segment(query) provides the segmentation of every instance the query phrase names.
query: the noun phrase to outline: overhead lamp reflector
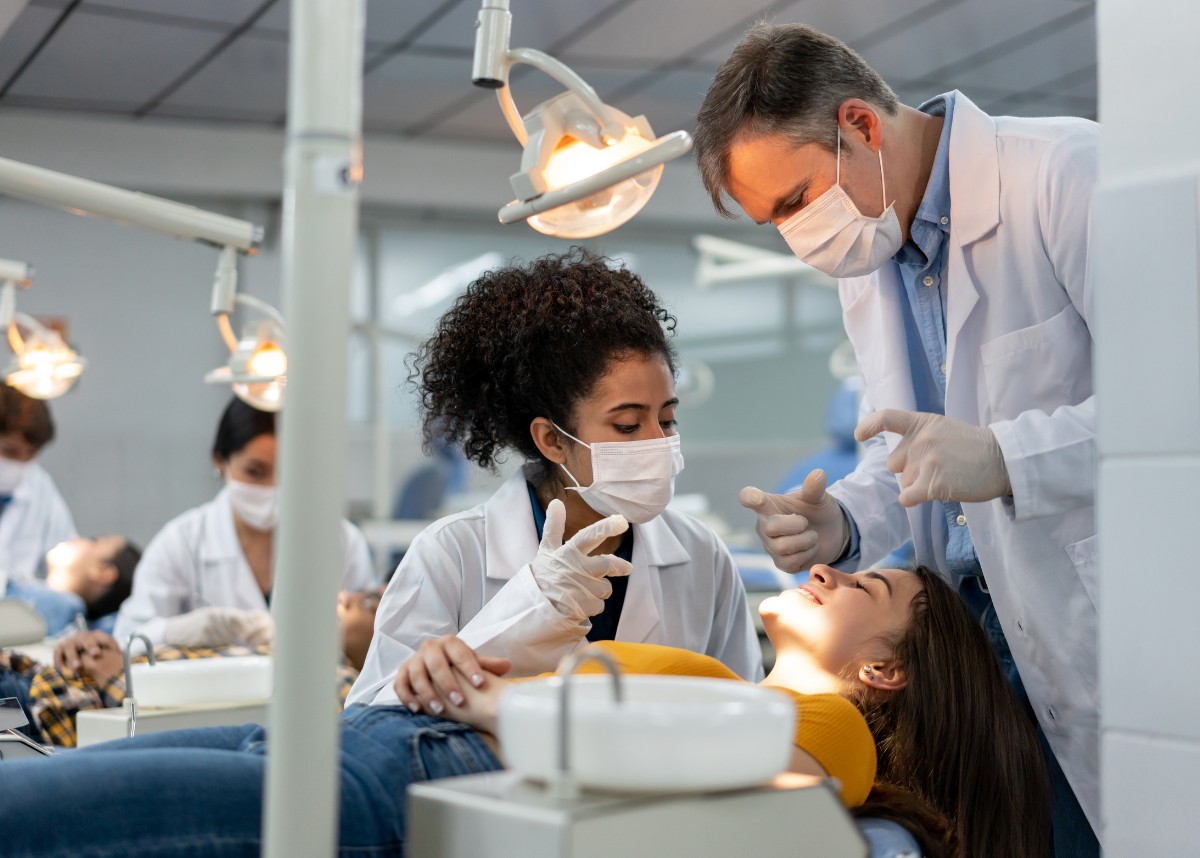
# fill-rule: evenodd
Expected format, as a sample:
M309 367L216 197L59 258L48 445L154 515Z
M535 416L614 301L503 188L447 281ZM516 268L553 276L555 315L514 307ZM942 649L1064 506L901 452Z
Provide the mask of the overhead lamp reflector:
M17 329L18 321L14 320L9 329L9 339L15 354L6 371L6 382L28 397L44 400L58 397L70 390L76 383L86 367L86 361L67 345L58 332L44 327L24 314L18 314L18 320L27 326L28 332L23 338Z
M259 410L277 412L282 408L286 384L287 361L282 328L272 320L265 320L252 327L236 342L227 365L215 369L205 376L205 383L231 385L236 396Z
M580 97L569 91L539 105L524 119L527 135L521 171L510 180L518 198L500 211L499 220L506 224L528 219L531 226L544 234L571 239L593 237L610 231L630 220L649 200L661 178L664 163L691 150L691 136L681 131L656 139L645 117L633 118L608 106L612 122L624 135L616 139L611 124L603 129Z
M484 0L478 17L472 78L475 85L496 90L502 112L524 150L520 172L510 178L517 198L499 211L499 222L507 224L526 219L534 229L552 236L573 239L599 236L625 223L643 208L658 185L665 162L692 150L691 136L681 131L656 139L645 117L632 118L600 100L595 91L579 75L553 57L533 49L510 49L511 17L508 0ZM518 113L509 84L509 69L518 62L534 66L564 85L568 91L539 105L523 118Z

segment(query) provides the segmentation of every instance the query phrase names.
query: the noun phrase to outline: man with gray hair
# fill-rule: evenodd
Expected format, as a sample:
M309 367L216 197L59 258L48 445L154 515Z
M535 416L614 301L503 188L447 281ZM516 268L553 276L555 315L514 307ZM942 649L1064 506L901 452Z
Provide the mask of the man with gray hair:
M1098 126L1078 118L1026 119L988 116L957 90L913 108L901 104L885 81L845 44L800 24L760 24L747 33L715 75L699 114L694 146L702 179L718 211L729 216L728 197L756 222L774 224L797 257L838 280L844 322L866 382L864 416L855 434L867 447L855 472L826 489L824 473L814 470L794 492L776 496L748 486L739 499L756 513L759 537L780 568L794 573L821 563L862 568L912 538L919 562L936 567L979 615L1018 693L1026 693L1045 740L1055 792L1055 855L1099 855L1094 829L1099 823L1094 405L1091 363L1092 298L1087 270L1090 204L1097 173Z

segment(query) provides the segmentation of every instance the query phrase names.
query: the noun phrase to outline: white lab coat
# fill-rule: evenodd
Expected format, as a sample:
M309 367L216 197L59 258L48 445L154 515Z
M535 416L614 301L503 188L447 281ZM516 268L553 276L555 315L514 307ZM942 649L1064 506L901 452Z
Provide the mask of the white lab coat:
M1093 827L1099 831L1096 538L1094 508L1096 447L1092 371L1092 298L1087 266L1090 203L1097 172L1098 125L1082 119L1019 119L989 116L957 93L950 140L951 219L947 263L947 415L994 429L1008 469L1014 496L985 503L963 504L964 515L1002 626L1040 724ZM846 328L866 381L866 398L874 408L915 408L901 309L906 293L894 265L871 276L843 280L839 286ZM929 543L931 504L905 510L897 503L898 487L884 460L899 437L890 433L869 446L857 471L829 489L852 514L861 532L862 566L875 561L912 535L920 562L930 563L936 555Z
M144 634L155 644L162 643L167 619L204 606L215 606L267 610L267 603L241 549L227 492L223 488L214 500L182 514L166 524L148 545L135 571L132 593L119 610L114 635L122 643L134 631ZM343 521L343 565L341 589L360 590L373 586L373 573L365 537L349 522Z
M2 596L8 580L24 583L33 582L39 575L46 552L59 542L75 537L77 533L70 511L51 477L40 465L33 463L28 468L24 478L12 494L12 499L0 516L0 571L0 592Z
M560 659L586 643L584 627L561 616L538 588L529 566L539 547L524 470L510 478L485 504L433 523L414 540L388 586L377 613L374 637L361 673L347 703L396 703L392 684L397 670L424 640L454 633L482 654L509 658L513 663L512 676L527 676L554 670ZM615 639L669 645L711 655L748 680L762 678L762 658L742 584L727 549L707 526L669 509L647 524L634 526L633 567Z

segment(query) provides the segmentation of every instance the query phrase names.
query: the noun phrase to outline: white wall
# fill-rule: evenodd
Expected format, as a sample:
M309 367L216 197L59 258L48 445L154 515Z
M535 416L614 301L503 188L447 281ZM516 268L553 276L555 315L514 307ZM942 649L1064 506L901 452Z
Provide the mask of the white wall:
M1200 55L1195 46L1196 6L1186 0L1163 0L1152 6L1133 0L1101 0L1098 6L1102 148L1093 263L1096 279L1096 360L1100 455L1099 529L1101 556L1100 640L1102 803L1106 856L1179 856L1200 854L1200 831L1194 823L1200 755L1200 691L1188 670L1200 645L1200 577L1194 572L1195 534L1200 512L1200 318L1200 216L1197 204L1200 187L1200 115L1191 107L1178 111L1181 97L1191 106L1195 81L1200 79Z

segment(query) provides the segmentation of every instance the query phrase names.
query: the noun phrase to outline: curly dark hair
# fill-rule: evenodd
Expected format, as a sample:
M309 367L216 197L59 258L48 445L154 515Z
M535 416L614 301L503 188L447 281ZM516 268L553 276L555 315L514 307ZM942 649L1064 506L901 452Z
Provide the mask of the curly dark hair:
M468 459L493 471L506 450L514 450L530 462L544 462L528 429L534 417L546 417L568 431L574 431L574 404L589 395L612 361L635 355L661 355L674 375L677 356L668 338L677 322L634 272L577 246L565 253L542 256L524 266L512 265L483 273L439 320L435 333L407 358L408 380L419 392L426 450L437 436L461 448Z

